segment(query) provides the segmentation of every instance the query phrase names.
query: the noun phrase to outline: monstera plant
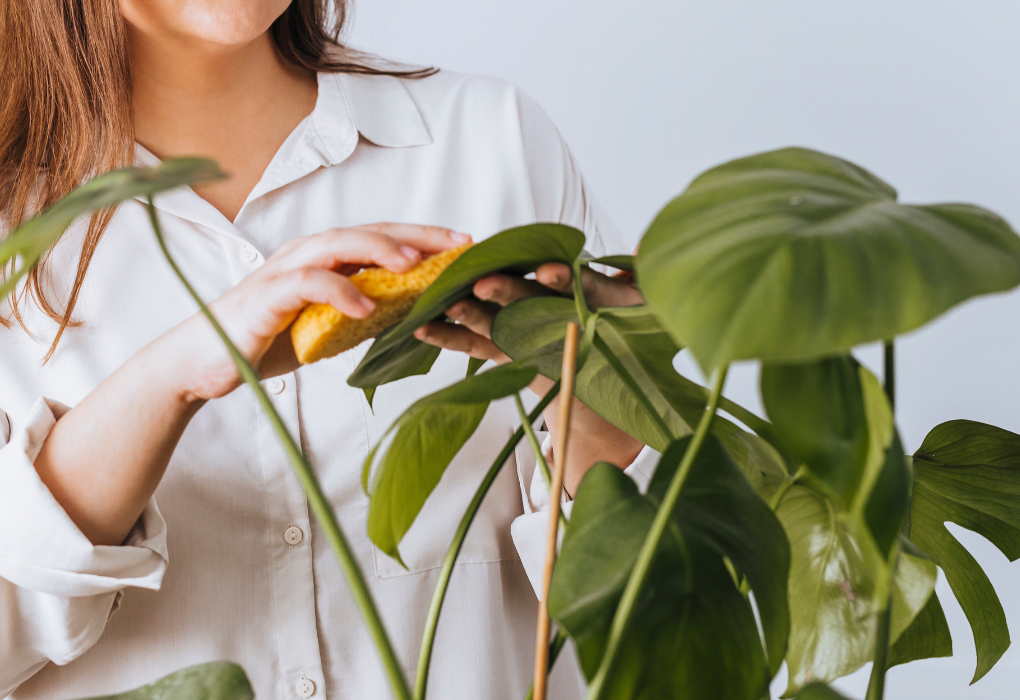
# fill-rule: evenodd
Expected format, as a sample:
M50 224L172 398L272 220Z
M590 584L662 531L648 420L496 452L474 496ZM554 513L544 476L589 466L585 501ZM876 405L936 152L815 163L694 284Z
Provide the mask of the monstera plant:
M403 676L365 583L309 465L258 383L258 376L230 342L163 247L169 262L218 331L278 432L376 643L395 699L423 698L447 588L463 541L490 486L520 440L529 440L543 474L550 475L531 426L563 385L600 415L662 453L646 492L613 464L595 464L577 490L546 600L557 630L548 643L552 661L569 638L575 645L590 698L762 699L784 661L790 677L784 696L805 700L843 697L825 684L873 661L867 700L883 698L886 669L913 660L952 655L952 638L933 584L940 566L970 623L978 652L974 681L989 671L1010 644L1005 615L986 574L944 525L949 521L985 536L1011 560L1020 556L1020 434L961 419L935 426L912 457L904 454L894 414L895 340L970 297L1012 289L1020 283L1020 239L1002 218L972 205L902 205L889 185L849 162L815 151L792 148L746 157L708 170L662 210L644 234L638 255L593 259L583 250L584 234L564 225L538 224L501 232L466 251L428 289L405 319L378 337L349 381L371 399L377 385L428 372L440 351L415 339L413 332L469 293L474 280L497 271L523 275L552 260L580 269L594 262L634 272L645 306L589 309L578 283L573 297L548 296L519 300L496 315L492 339L513 361L481 373L473 362L465 379L415 403L398 419L364 464L364 487L370 498L367 532L378 548L400 563L400 543L456 453L474 432L492 400L515 399L523 424L494 457L458 527L439 577L425 629L414 683ZM14 231L0 247L8 294L76 216L132 196L147 195L153 230L163 242L151 197L169 188L218 176L214 163L170 159L156 169L127 169L102 176ZM236 666L211 664L184 670L124 698L247 698L252 692ZM759 360L765 419L722 397L728 366L738 360ZM881 380L853 359L855 346L883 341L886 362ZM557 382L529 415L519 395L538 373ZM673 360L685 347L711 381L706 388L676 372ZM582 328L571 376L562 376L565 331L571 322Z

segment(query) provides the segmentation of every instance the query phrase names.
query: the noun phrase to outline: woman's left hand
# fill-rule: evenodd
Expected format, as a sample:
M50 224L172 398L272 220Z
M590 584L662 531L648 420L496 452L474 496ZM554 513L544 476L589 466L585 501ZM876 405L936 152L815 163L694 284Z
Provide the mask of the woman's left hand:
M572 269L563 263L547 263L536 270L534 281L507 275L492 275L478 280L473 287L473 298L464 299L450 307L445 314L457 323L435 321L418 329L414 334L418 339L445 349L463 352L475 358L504 363L510 360L491 340L492 321L501 308L521 299L546 295L573 295ZM644 303L642 296L628 279L608 276L585 267L582 270L582 284L586 300L591 308L610 306L632 306Z
M417 330L415 336L422 341L447 349L466 353L474 358L504 363L511 359L491 341L491 330L494 317L502 307L521 299L544 295L572 295L572 269L563 263L549 263L537 269L534 281L507 275L493 275L475 282L472 298L462 300L448 309L446 314L457 323L435 321ZM564 488L568 494L573 494L587 470L597 461L607 461L626 468L643 448L642 443L602 418L575 398L571 414L571 436L584 438L571 440L564 477ZM582 284L586 300L591 308L610 306L630 306L642 304L644 299L628 278L607 276L587 268L582 268ZM529 387L538 395L543 395L553 386L551 380L539 375ZM545 411L546 423L554 434L559 402L557 398Z

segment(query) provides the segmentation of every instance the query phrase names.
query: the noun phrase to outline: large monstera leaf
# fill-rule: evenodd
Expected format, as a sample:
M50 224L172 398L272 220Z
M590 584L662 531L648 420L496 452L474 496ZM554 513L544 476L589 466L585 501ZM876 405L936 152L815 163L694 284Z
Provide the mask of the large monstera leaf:
M610 698L677 698L708 697L757 700L784 656L789 623L786 589L789 550L781 526L718 441L710 435L696 459L651 570L645 592L632 617L608 686ZM575 640L584 672L590 680L601 659L611 621L630 572L662 497L690 440L686 438L672 445L661 459L647 495L641 495L632 480L614 466L603 463L592 468L580 485L554 574L549 600L550 612ZM742 595L726 564L727 560L754 592L759 606L769 662L762 649L749 600Z
M156 167L129 167L104 174L86 183L12 232L0 245L0 270L10 266L5 279L0 279L0 300L4 299L59 238L75 219L90 212L111 207L133 197L150 196L166 190L225 177L214 161L196 158L169 158Z
M636 264L637 280L646 298L707 372L735 360L755 358L777 362L798 362L845 352L860 343L891 338L924 324L956 304L975 295L1008 290L1020 283L1020 239L1005 221L987 210L965 204L909 205L897 203L895 190L872 174L844 160L808 149L788 148L734 160L703 173L656 217L641 241Z
M443 316L444 312L456 302L470 295L472 286L478 279L497 272L515 275L523 275L534 271L544 263L553 262L572 263L582 252L585 239L583 232L568 226L552 223L541 223L505 230L471 247L462 254L429 286L404 320L388 329L377 338L348 380L351 386L362 388L370 395L377 386L411 375L427 372L436 357L418 348L422 343L413 337L413 331L427 323Z
M1010 637L1004 612L993 587L975 559L945 527L944 522L952 522L984 536L1012 561L1020 557L1020 454L1020 435L990 425L964 420L954 420L937 426L928 434L913 458L914 480L910 514L910 537L943 571L972 628L977 654L977 664L972 682L977 681L991 669L1010 645ZM914 648L902 650L915 658L943 655L952 648L940 608L932 611L932 621L915 632Z
M238 665L227 662L212 662L182 669L143 687L116 695L90 699L93 700L251 700L254 696L245 672Z

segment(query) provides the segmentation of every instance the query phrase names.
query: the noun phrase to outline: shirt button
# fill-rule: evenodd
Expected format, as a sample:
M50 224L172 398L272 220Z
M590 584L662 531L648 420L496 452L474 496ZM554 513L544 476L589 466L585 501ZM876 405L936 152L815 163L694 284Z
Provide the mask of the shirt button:
M258 257L258 253L255 248L245 243L240 250L239 256L242 261L246 263L252 263L256 261Z
M303 698L308 698L314 695L316 691L315 683L311 679L305 678L301 678L296 685L296 691L299 696Z
M298 526L289 526L284 533L284 538L287 544L293 546L300 544L303 540L303 532Z
M276 377L266 381L266 388L272 395L278 395L282 393L286 387L285 382L282 378Z

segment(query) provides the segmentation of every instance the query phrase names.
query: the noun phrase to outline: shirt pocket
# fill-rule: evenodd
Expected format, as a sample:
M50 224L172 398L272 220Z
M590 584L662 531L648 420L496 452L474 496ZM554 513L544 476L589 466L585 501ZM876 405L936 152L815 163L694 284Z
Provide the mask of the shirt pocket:
M373 545L375 572L382 579L414 574L441 567L460 522L477 489L502 447L514 432L516 413L512 402L502 400L492 404L475 433L456 456L427 500L398 548L407 569ZM476 564L518 559L510 529L512 521L524 512L516 456L512 453L486 495L473 521L457 559L457 564Z

